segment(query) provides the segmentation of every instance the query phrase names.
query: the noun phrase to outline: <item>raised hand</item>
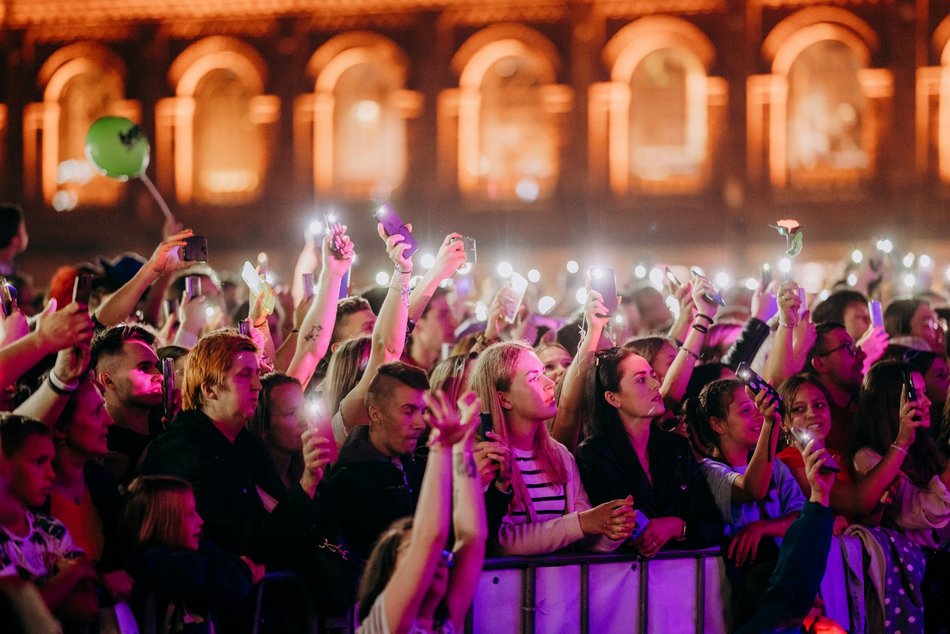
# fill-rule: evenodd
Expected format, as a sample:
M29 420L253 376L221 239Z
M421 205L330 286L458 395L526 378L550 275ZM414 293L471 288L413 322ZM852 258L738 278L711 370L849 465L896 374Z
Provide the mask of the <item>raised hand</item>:
M181 259L181 249L186 243L185 238L191 237L194 232L190 229L185 229L170 235L159 244L145 265L149 269L156 275L174 271L192 266L196 262L186 262Z
M409 247L401 235L387 236L382 224L380 222L377 226L378 233L380 237L386 244L387 255L399 271L404 273L412 271L412 261L410 257L405 256L405 252ZM411 225L407 224L407 229L411 230Z
M51 299L44 310L39 316L37 332L42 342L51 353L70 347L79 345L90 340L93 332L93 321L86 308L74 302L68 305L61 310L56 311L56 299Z

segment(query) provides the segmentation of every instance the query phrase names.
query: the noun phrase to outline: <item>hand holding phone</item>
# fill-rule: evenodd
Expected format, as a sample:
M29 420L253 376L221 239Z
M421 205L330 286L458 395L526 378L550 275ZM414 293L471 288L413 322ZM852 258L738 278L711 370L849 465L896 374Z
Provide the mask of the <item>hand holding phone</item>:
M793 442L800 452L804 453L807 445L812 441L812 452L824 448L824 444L821 440L814 438L808 430L803 428L791 427L788 430ZM820 469L823 472L832 472L836 473L842 470L840 466L828 452L824 463Z
M479 424L478 431L479 437L483 440L490 440L488 433L494 430L492 414L484 411L479 413Z
M336 255L342 257L343 255L343 247L342 236L344 235L344 231L342 225L334 219L325 214L327 233L331 235L330 250Z
M737 378L750 389L753 393L757 395L764 390L768 395L769 399L773 400L776 404L776 408L781 408L782 400L780 395L775 388L754 371L748 363L742 361L736 371Z
M511 277L503 301L504 315L506 322L510 324L514 322L524 298L528 285L527 279L515 272Z
M703 294L704 299L708 302L717 304L722 307L726 305L724 300L718 290L710 283L709 290ZM691 267L691 274L694 276L708 281L708 278L699 271L696 267Z
M877 327L883 327L884 323L883 310L881 302L877 300L870 300L868 303L871 322L872 326Z
M590 281L590 289L600 294L604 305L608 312L607 316L611 315L618 309L618 302L615 272L613 268L607 267L590 267L588 270L588 277Z
M682 287L682 284L669 267L665 267L665 274L667 285L667 291L670 296L674 296L678 290Z
M403 255L408 260L418 250L418 246L416 242L408 228L401 218L389 204L385 203L378 208L374 214L377 220L382 224L384 232L387 236L399 235L403 238L402 242L408 245Z

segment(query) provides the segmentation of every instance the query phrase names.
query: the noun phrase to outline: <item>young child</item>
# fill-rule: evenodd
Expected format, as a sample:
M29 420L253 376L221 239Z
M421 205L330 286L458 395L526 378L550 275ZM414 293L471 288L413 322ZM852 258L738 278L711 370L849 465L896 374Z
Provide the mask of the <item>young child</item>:
M215 623L218 611L235 605L247 596L252 586L263 578L264 568L245 557L238 557L220 549L207 540L201 540L202 519L197 512L194 494L190 484L179 478L168 476L145 476L135 479L130 485L121 524L121 534L127 555L126 566L138 583L131 602L141 625L147 628L154 623L158 632L210 633L221 629Z
M42 506L48 497L54 476L52 462L55 452L50 429L41 422L17 415L0 415L0 444L4 466L11 482L10 490L21 505L18 513L4 513L0 521L0 577L15 576L35 583L47 607L57 616L66 621L93 622L97 617L98 603L94 588L95 570L63 524L51 516L27 510Z

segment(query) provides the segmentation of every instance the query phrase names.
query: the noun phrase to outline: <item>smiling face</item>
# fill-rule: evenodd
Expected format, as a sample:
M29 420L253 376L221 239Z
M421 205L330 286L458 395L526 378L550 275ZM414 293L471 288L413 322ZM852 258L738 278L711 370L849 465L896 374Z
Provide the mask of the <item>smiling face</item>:
M76 452L92 457L105 456L108 451L107 439L109 427L114 423L105 406L105 400L94 383L89 380L83 380L72 396L69 407L58 425L58 432L62 437L66 447Z
M519 355L508 391L498 393L500 405L503 409L509 411L509 416L533 422L543 422L555 416L557 409L554 393L555 383L544 374L544 365L532 351L526 350Z
M605 392L605 398L609 404L619 409L623 418L651 418L661 415L666 411L660 391L660 383L655 373L645 358L635 354L629 354L620 362L619 369L620 378L619 389L615 392Z
M789 415L785 423L787 427L803 429L809 431L809 436L824 441L831 429L831 416L829 404L823 391L817 387L807 382L801 385L796 392L789 408Z
M718 421L715 429L721 436L721 446L728 444L746 451L752 450L757 443L764 421L763 417L757 409L754 402L747 394L744 388L738 388L732 392L732 401L728 407L726 421Z

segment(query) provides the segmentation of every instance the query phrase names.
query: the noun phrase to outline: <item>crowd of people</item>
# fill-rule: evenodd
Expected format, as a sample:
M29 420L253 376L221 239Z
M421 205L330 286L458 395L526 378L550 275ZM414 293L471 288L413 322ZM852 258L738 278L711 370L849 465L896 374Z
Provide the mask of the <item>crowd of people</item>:
M733 632L795 631L823 620L818 590L834 535L856 536L865 553L850 578L853 619L869 632L945 632L950 622L950 411L946 324L950 298L929 288L911 297L893 296L886 266L867 266L854 284L834 282L821 297L808 298L792 279L723 294L699 272L664 292L643 284L606 298L590 283L581 311L534 315L510 284L500 284L482 299L462 293L466 240L447 234L431 266L419 275L407 237L378 227L380 242L359 248L385 251L394 268L388 285L359 292L346 286L356 247L343 226L332 225L322 239L307 235L291 288L274 288L260 270L247 283L184 255L193 233L170 222L153 254L61 267L44 286L16 267L14 260L29 244L25 217L17 205L0 205L0 618L7 632L109 631L104 623L131 614L141 631L218 632L301 630L301 604L328 618L355 612L361 632L462 632L487 554L535 556L561 551L628 552L649 559L666 550L720 547L732 589L726 602ZM260 608L251 595L279 571L299 580L303 596L274 592ZM488 318L477 319L473 299L485 300ZM867 297L884 303L879 324Z

